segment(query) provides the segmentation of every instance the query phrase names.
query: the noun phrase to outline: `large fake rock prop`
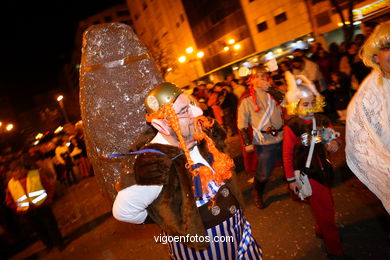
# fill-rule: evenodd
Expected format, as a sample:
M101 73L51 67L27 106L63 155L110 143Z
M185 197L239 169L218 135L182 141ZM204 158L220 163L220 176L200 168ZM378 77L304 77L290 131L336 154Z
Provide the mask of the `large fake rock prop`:
M147 127L145 117L144 98L152 88L163 81L153 61L148 54L147 50L130 27L124 24L110 23L91 26L84 32L80 72L80 95L81 115L83 122L85 139L89 158L93 166L96 178L103 193L105 193L112 203L117 193L115 187L117 182L131 184L129 172L125 170L125 160L107 159L109 155L129 152L131 145Z

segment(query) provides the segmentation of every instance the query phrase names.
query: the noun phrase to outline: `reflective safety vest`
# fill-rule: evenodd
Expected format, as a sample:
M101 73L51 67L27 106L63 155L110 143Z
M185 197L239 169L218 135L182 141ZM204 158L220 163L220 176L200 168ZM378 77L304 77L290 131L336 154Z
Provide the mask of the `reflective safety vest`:
M11 179L8 184L8 188L14 200L17 205L17 211L28 211L30 204L37 206L41 205L45 200L47 196L46 190L44 188L40 180L40 175L38 170L32 170L28 172L27 179L26 183L27 193L26 192L19 180Z

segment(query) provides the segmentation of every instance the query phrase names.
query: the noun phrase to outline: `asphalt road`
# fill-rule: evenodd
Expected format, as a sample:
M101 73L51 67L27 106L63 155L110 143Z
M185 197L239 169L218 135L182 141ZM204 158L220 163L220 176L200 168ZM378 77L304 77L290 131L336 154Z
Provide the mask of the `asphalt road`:
M61 231L66 241L66 247L62 252L55 248L48 252L40 241L32 241L29 245L13 255L10 259L160 259L168 259L167 249L165 245L156 243L153 236L161 235L161 230L155 224L141 225L135 225L119 222L111 216L111 205L103 198L94 176L90 177L69 188L58 190L60 195L56 200L53 206ZM251 195L251 182L252 174L241 171L239 175L239 183L247 204L245 214L252 226L252 231L256 239L262 248L264 259L313 259L317 260L326 259L323 249L322 240L315 236L313 228L313 221L309 207L306 203L294 201L290 198L283 176L283 171L280 166L273 171L271 179L266 191L266 202L269 206L263 210L255 209ZM336 220L346 252L353 259L389 259L384 256L389 249L386 228L386 214L379 200L346 168L343 148L331 157L332 162L335 167L335 176L333 188L333 192L336 208ZM228 140L231 155L237 157L240 153L238 137L234 136ZM338 127L339 132L343 132L343 127Z

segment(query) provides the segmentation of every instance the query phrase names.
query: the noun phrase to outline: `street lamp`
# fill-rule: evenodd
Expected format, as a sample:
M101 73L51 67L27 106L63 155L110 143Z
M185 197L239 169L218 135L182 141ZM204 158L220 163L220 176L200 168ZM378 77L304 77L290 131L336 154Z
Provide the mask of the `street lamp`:
M59 95L57 98L57 100L59 104L60 107L65 119L66 123L70 122L69 121L66 111L63 104L63 97L64 99L63 95Z
M178 60L180 63L184 63L187 59L186 56L180 56L178 59Z
M195 56L195 53L194 55L195 49L191 46L190 46L186 48L185 51L187 54L187 56L183 55L178 58L179 63L184 63L188 62L188 63L192 68L192 69L195 73L197 79L199 76L199 72L197 66L199 66L199 64L194 64L200 61L199 60L203 58L205 54L203 51L197 51Z
M186 49L186 53L189 54L190 54L194 51L193 47L187 47Z
M197 54L197 56L199 59L204 57L204 52L203 51L199 51Z
M10 125L9 123L6 127L6 129L8 132L12 130L14 126L14 125L10 123Z

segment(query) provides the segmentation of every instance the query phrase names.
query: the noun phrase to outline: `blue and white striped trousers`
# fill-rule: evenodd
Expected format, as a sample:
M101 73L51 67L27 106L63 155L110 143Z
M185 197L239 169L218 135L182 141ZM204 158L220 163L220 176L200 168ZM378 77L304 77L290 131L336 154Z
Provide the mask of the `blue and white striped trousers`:
M169 251L171 259L180 260L187 260L200 259L204 260L213 259L239 259L252 260L262 259L262 250L252 235L251 231L251 227L249 223L245 218L241 210L238 210L237 213L227 220L214 227L207 229L206 232L210 239L210 245L207 249L199 250L192 248L178 242L172 242L168 243ZM220 238L229 236L233 237L233 241L216 242L212 239L217 236Z

